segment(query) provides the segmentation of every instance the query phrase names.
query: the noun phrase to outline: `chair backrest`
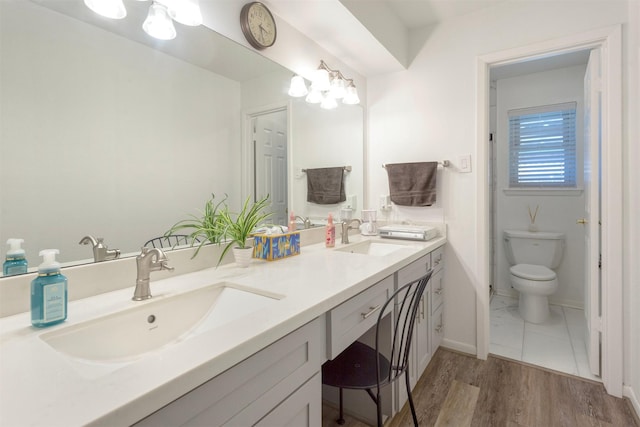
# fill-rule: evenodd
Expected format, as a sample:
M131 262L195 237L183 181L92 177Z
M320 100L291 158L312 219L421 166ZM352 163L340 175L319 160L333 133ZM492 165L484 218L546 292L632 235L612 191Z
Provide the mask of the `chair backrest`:
M388 305L393 304L397 305L391 311L393 318L390 354L385 355L390 363L389 372L381 372L380 365L380 357L376 358L376 366L378 389L383 385L392 382L405 373L408 368L409 359L414 327L421 299L434 270L429 270L425 275L398 288L385 303L380 311L377 321L375 343L377 353L382 353L380 338L383 328L381 324L383 318L388 312Z
M187 245L192 243L189 235L179 235L175 235L163 236L154 238L147 241L144 245L145 247L162 248L172 248L181 245ZM199 243L201 239L194 237L192 242Z

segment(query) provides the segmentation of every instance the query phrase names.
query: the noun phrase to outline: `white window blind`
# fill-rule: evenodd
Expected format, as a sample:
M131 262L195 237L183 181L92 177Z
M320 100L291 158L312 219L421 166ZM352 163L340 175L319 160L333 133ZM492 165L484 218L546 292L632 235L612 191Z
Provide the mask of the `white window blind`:
M552 187L557 188L576 187L576 102L514 110L509 110L509 187L515 188L538 187Z

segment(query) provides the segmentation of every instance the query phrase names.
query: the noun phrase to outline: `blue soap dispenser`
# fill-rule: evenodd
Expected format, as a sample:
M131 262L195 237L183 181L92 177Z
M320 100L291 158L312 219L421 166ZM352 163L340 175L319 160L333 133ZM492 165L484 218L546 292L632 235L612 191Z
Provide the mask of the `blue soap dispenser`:
M60 252L56 249L48 249L40 251L39 255L43 257L43 261L38 268L38 275L31 283L31 315L32 325L40 328L49 326L63 322L67 317L67 278L60 271L60 264L56 261L55 256Z
M25 241L23 239L11 238L6 241L10 248L6 255L6 259L3 265L3 275L8 276L27 273L28 264L25 255L25 251L21 248L21 244Z

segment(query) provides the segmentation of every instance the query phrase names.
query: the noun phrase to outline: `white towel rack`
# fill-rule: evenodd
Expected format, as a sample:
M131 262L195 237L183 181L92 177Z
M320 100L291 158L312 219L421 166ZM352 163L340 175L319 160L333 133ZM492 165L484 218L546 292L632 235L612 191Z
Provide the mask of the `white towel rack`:
M441 161L437 161L438 165L445 167L449 167L450 165L450 161L448 160L445 160ZM386 164L382 164L382 168L386 168Z
M345 166L343 167L344 171L349 172L353 171L351 166ZM301 169L301 172L306 173L307 169Z

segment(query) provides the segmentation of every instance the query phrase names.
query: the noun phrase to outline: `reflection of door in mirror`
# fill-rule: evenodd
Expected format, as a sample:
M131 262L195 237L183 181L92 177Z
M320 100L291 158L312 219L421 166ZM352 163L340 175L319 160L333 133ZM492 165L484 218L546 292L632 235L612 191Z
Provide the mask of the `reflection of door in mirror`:
M272 212L271 223L282 225L287 224L287 131L287 110L279 110L256 115L253 119L252 127L253 133L254 161L254 194L257 201L266 195L270 195Z

